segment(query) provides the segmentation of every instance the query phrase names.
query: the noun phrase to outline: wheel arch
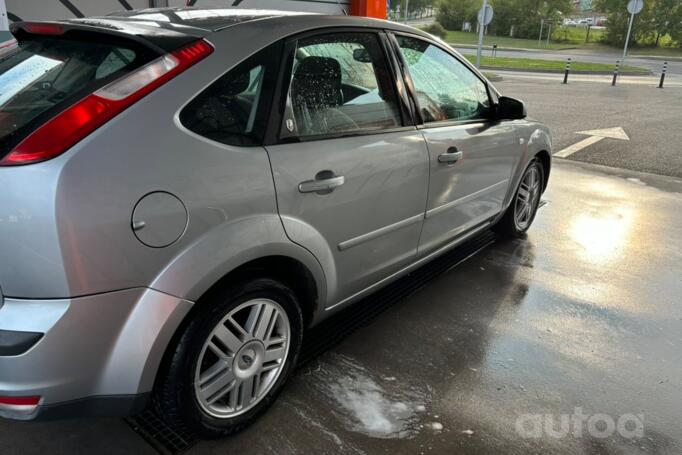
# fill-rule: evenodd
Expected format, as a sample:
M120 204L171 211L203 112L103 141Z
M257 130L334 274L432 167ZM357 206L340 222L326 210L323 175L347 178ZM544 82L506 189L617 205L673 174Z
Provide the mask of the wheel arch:
M156 390L158 382L168 370L175 349L186 328L191 322L197 313L208 304L215 295L235 283L245 279L266 277L276 280L289 287L295 294L301 306L304 330L315 319L315 315L320 307L319 288L317 281L313 273L303 262L290 256L280 255L271 255L256 258L246 262L229 271L212 284L195 302L191 308L177 326L169 342L165 347L160 363L154 373L153 380L153 390Z
M534 155L537 157L541 164L543 168L544 177L543 182L543 192L547 187L550 173L551 169L551 156L547 150L541 150Z
M271 278L290 288L296 296L300 303L304 321L304 327L310 324L319 309L319 294L317 282L313 274L306 265L293 257L281 255L271 255L257 258L249 261L233 269L217 280L196 302L188 317L218 293L235 283L254 278Z

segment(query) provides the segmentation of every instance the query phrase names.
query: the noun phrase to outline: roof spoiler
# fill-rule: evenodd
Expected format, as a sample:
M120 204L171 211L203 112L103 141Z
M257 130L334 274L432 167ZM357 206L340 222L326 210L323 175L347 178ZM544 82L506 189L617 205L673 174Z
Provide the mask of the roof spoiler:
M149 26L145 24L119 21L102 18L91 18L87 19L77 19L62 21L28 21L11 23L10 31L18 41L27 36L33 35L42 36L68 36L77 32L96 34L132 41L151 49L160 55L173 51L196 41L202 37L188 33Z

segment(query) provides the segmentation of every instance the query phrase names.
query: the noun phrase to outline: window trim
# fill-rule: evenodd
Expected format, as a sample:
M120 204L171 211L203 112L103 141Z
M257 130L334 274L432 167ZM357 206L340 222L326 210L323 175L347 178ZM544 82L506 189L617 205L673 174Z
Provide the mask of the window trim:
M462 58L451 49L444 48L441 44L434 40L417 34L393 30L386 30L386 33L392 45L395 57L400 62L401 72L410 95L414 110L413 114L416 122L416 127L420 130L424 129L439 128L480 123L488 124L496 120L493 116L470 119L458 120L448 120L426 123L422 117L413 80L408 67L404 59L396 36L403 36L414 39L420 40L436 47L452 57L461 64L483 83L486 90L491 108L493 112L497 103L498 95L495 89L491 85L470 62Z
M405 104L407 100L402 96L399 90L400 84L405 84L401 74L397 73L392 60L395 56L393 52L389 47L385 31L379 28L367 27L330 27L318 28L294 35L284 39L283 51L280 61L280 70L272 108L264 145L271 145L310 142L355 137L370 136L398 132L417 130L416 122L411 107ZM375 129L324 134L318 135L282 137L282 130L290 87L287 83L290 79L298 42L304 39L334 33L358 33L375 36L383 53L390 80L401 119L401 125L393 128ZM403 86L403 93L410 93L406 90Z

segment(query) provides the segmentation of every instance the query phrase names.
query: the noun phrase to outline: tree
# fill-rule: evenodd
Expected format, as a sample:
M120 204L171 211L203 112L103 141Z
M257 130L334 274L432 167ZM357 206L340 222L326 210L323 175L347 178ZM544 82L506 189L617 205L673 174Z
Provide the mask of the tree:
M650 27L655 35L655 40L654 44L657 48L662 36L669 35L682 46L682 2L679 0L656 0L654 7L651 12Z
M436 4L437 0L409 0L409 6L407 0L391 0L391 11L393 11L394 17L398 7L400 7L401 14L403 19L404 19L406 5L409 9L410 18L411 17L418 15L428 8L432 7Z
M603 40L609 44L622 46L626 39L630 15L627 11L627 0L596 0L594 5L597 10L607 14L607 28ZM645 2L645 8L636 16L633 24L634 32L632 39L633 43L643 39L651 33L649 12L653 7L654 0L649 0Z
M489 33L497 35L509 35L513 25L514 28L514 36L524 38L538 38L541 20L558 22L563 14L569 13L572 9L571 0L489 0L494 9L494 18L489 27ZM482 7L482 0L441 0L439 4L439 12L438 19L448 30L460 30L463 21L476 22L477 11Z
M670 34L671 38L676 42L679 47L682 47L682 6L678 7L677 15L671 20L672 22L669 34Z
M538 38L541 21L559 23L564 15L571 12L573 7L570 0L490 0L495 10L495 18L491 25L495 33L499 35L508 35L513 25L515 36L525 38Z
M438 10L437 19L447 30L461 30L463 23L467 21L470 22L475 22L477 12L481 5L481 0L440 0L437 5Z
M633 44L647 45L646 44L658 46L661 37L669 33L678 44L682 44L682 3L678 0L646 0L642 11L634 17L633 34L631 38ZM596 9L607 14L607 30L603 40L614 45L623 45L626 37L630 15L626 9L627 1L621 0L597 0L595 4Z

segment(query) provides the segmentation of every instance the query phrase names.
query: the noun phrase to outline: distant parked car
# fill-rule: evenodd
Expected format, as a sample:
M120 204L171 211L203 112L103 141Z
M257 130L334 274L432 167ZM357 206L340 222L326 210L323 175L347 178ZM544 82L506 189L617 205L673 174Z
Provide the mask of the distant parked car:
M551 168L551 140L548 127L527 118L523 102L501 95L482 74L453 49L425 32L399 24L364 18L243 10L173 8L123 13L94 19L12 24L18 45L0 65L0 416L25 420L94 415L126 415L141 411L150 401L169 422L192 428L205 437L226 435L242 429L270 406L296 366L304 330L490 227L509 236L522 236L533 223Z
M571 19L565 19L563 23L564 26L576 26L577 24L577 22Z

